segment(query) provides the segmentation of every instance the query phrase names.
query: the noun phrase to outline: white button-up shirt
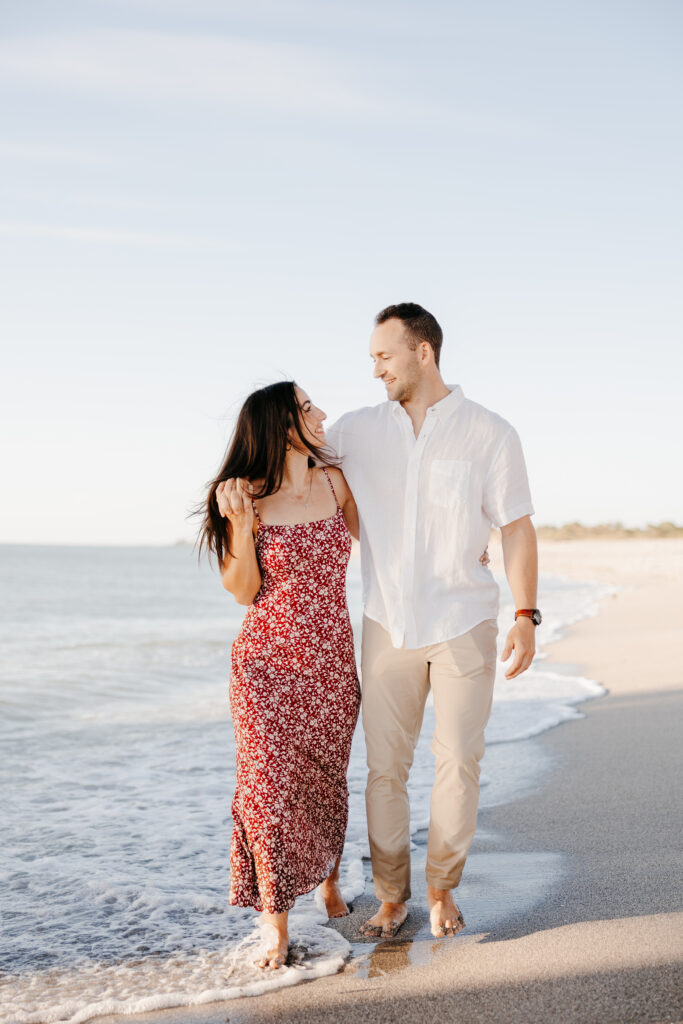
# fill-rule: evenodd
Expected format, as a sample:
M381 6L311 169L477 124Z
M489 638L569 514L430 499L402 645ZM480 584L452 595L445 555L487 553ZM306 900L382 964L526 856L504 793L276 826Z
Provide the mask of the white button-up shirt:
M360 521L361 565L365 614L388 630L394 647L419 648L458 636L498 613L498 587L490 570L478 561L488 543L491 524L500 527L533 512L521 442L515 430L503 418L466 398L459 386L449 388L450 394L429 408L417 439L410 418L399 402L390 401L344 414L327 432L327 442L341 459L341 467L357 503Z

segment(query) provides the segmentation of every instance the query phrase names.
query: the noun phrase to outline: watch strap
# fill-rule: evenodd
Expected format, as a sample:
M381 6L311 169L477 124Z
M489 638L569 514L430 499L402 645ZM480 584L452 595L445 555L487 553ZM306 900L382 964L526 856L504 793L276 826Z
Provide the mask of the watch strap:
M515 622L518 617L527 617L535 621L539 614L539 609L521 609L515 611Z

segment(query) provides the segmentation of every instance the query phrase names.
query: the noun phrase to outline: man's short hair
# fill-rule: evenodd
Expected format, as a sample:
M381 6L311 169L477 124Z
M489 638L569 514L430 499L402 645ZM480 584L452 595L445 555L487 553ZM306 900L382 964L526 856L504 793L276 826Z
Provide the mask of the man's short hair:
M400 303L387 306L376 315L375 322L378 326L391 319L397 319L403 322L405 326L409 347L414 351L420 342L427 342L433 349L436 366L439 367L440 353L443 337L442 329L434 316L417 303Z

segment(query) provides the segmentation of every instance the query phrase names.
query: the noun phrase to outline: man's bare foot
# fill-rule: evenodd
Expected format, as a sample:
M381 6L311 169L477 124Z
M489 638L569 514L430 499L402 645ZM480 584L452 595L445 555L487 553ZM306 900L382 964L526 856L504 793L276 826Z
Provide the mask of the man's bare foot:
M387 938L395 936L397 932L406 919L408 912L406 902L400 903L382 902L378 912L361 926L360 935L376 938Z
M459 909L453 900L450 890L439 890L427 884L427 900L430 916L431 932L435 937L454 936L464 929L465 925L464 919Z
M336 879L331 876L320 885L321 894L325 903L327 913L329 918L341 918L349 915L349 909L343 898Z
M262 922L269 926L266 930L268 941L274 941L273 947L269 948L261 959L255 962L255 966L268 970L275 970L286 963L288 952L287 912L276 914L271 914L264 912L262 916Z

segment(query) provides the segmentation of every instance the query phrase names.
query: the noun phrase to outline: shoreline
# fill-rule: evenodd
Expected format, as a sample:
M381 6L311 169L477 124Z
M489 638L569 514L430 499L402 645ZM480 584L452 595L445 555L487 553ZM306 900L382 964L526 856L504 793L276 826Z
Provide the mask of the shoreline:
M567 628L564 636L546 647L546 664L563 663L602 683L608 692L581 704L581 717L522 742L542 751L550 770L543 784L512 802L483 810L460 894L469 928L455 940L434 940L428 932L418 835L410 919L395 939L377 943L352 941L353 955L341 973L257 997L126 1017L150 1024L257 1024L261 1021L362 1024L372 1021L424 1021L426 1016L481 1022L517 1021L628 1022L680 1021L683 1017L680 978L683 959L683 907L676 882L680 809L669 781L680 761L674 722L683 707L683 672L677 658L678 623L683 619L683 541L552 541L540 543L542 572L615 585L621 589L601 599L597 614ZM363 920L376 901L367 894L354 901L354 920ZM352 918L334 924L343 934L353 926ZM99 1018L107 1024L124 1018ZM511 912L500 915L502 901Z

